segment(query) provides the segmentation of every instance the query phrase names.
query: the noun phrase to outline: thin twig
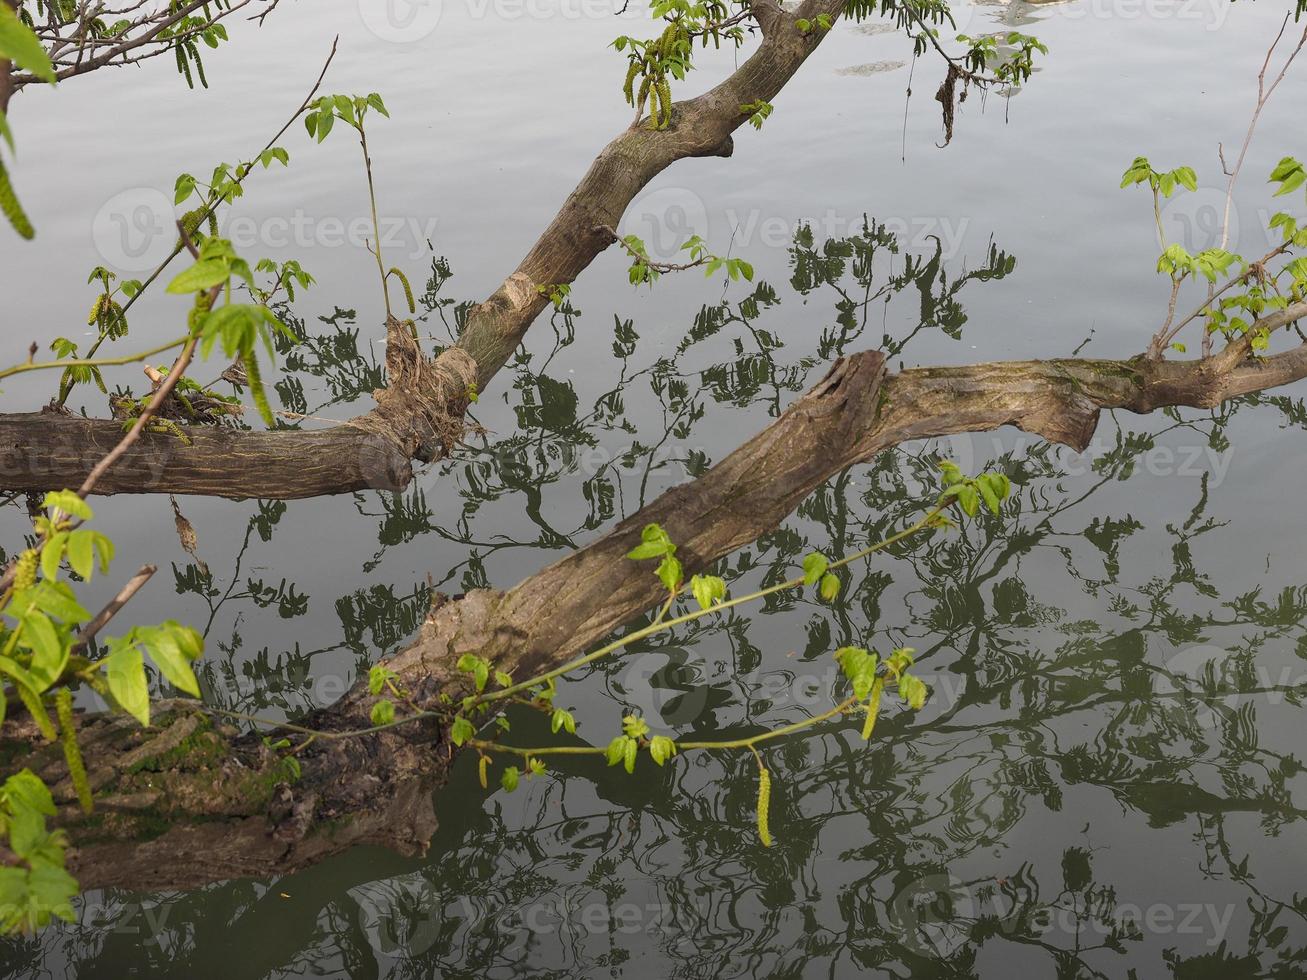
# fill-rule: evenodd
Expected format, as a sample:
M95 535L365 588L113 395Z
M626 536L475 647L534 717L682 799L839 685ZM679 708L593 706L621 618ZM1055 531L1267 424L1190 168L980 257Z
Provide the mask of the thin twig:
M114 598L82 628L72 646L74 651L88 644L95 636L139 591L157 571L157 566L147 564L140 569L126 584Z

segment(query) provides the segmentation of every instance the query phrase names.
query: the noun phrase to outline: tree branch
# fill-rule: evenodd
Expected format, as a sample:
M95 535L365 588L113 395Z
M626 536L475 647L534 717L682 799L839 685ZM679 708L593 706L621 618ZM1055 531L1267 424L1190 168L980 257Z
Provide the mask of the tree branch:
M1307 343L1263 359L1224 364L1217 359L1173 362L1067 359L911 369L887 376L883 353L866 351L837 361L822 380L765 429L700 477L664 494L600 538L506 591L478 590L454 602L438 598L412 645L385 661L414 706L425 713L443 711L442 693L457 699L468 691L454 664L460 654L474 652L522 678L565 663L663 599L666 594L647 567L624 558L648 522L659 522L674 540L688 576L772 529L827 479L902 442L1010 425L1083 451L1104 408L1144 413L1171 406L1213 407L1223 401L1307 377ZM98 809L94 826L83 823L58 746L43 746L31 720L12 725L18 744L0 745L13 770L27 765L53 787L62 822L77 845L69 864L84 886L183 887L234 877L285 873L360 843L379 843L409 854L422 852L436 827L432 793L447 782L454 752L431 717L365 736L310 739L296 748L303 775L295 781L259 734L241 735L216 723L195 702L166 702L156 713L158 728L145 732L124 716L88 715L79 726ZM368 714L375 700L363 680L335 704L298 721L298 727L338 734L372 727Z

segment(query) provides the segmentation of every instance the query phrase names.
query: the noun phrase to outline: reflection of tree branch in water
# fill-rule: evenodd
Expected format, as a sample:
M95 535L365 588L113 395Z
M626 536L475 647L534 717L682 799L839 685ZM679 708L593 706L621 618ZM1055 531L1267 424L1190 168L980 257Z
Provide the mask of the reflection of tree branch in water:
M731 670L703 680L717 697L694 729L746 734L796 713L795 704L765 694L765 684L779 672L791 686L807 659L778 670L777 625L817 611L828 633L859 644L888 617L905 640L924 639L919 663L932 665L954 650L956 661L938 665L966 682L959 695L929 719L886 712L869 750L839 725L825 726L768 751L785 805L777 848L762 858L737 829L753 808L751 760L707 760L703 767L651 773L648 783L609 780L596 763L564 760L533 816L452 806L434 846L441 858L431 866L387 858L392 873L423 867L441 893L466 896L471 908L504 897L527 904L575 879L575 866L593 853L592 878L606 885L610 868L647 868L665 902L678 895L689 920L658 948L690 976L710 951L737 950L742 962L783 961L796 942L789 919L823 917L797 943L811 955L847 963L957 964L989 942L1011 941L1039 949L1076 975L1105 975L1086 961L1105 946L1081 943L1078 925L1088 913L1087 885L1072 893L1077 930L1069 945L1012 925L994 932L975 914L943 917L963 940L944 960L924 956L894 923L894 897L883 894L930 870L969 860L996 867L988 851L1005 843L1036 802L1059 810L1062 785L1106 790L1131 812L1171 822L1192 818L1224 838L1224 813L1248 811L1295 821L1303 816L1270 783L1289 757L1227 741L1214 761L1176 752L1174 710L1187 697L1186 679L1161 671L1177 682L1174 695L1140 698L1138 685L1160 675L1145 658L1149 637L1172 637L1180 587L1197 579L1190 544L1208 527L1206 489L1184 526L1165 529L1173 540L1171 579L1131 584L1110 568L1104 584L1083 574L1076 539L1084 536L1107 561L1132 525L1090 515L1080 533L1064 526L1074 511L1093 501L1146 446L1123 435L1087 489L1072 496L1042 492L1059 470L1041 449L1003 456L1001 467L1026 482L1005 526L987 521L950 540L895 550L892 575L868 560L834 609L800 596L766 606L762 615L679 629L632 652L698 646ZM519 511L515 497L571 480L589 488L617 469L610 460L589 477L548 463L562 437L590 446L631 417L615 404L659 366L628 371L629 353L618 352L620 379L589 411L523 443L505 439L447 468L463 471L464 512L453 527L434 520L421 491L381 496L379 512L359 495L358 511L380 519L374 570L389 547L430 533L470 551L441 580L452 581L459 569L485 580L484 559L526 547L547 551L564 535L531 516L541 533L534 542L476 531L505 527L500 511ZM846 469L805 502L798 515L751 549L720 562L720 573L740 585L777 575L816 540L845 551L874 536L913 506L909 483L933 480L934 454L901 452L878 457L867 488ZM342 926L355 918L345 888L383 873L364 862L341 861L286 882L300 904L288 942L303 951L330 937L367 964L365 941ZM1056 548L1073 580L1150 598L1128 626L1068 623L1064 611L1039 603L1040 576L1019 574L1026 554ZM512 936L496 935L495 924L442 909L442 940L399 967L414 976L441 966L479 973L514 962ZM410 595L385 585L340 597L336 607L346 646L359 652L403 637L405 619L421 612L427 590L419 583ZM238 906L172 946L172 967L203 963L213 950L264 933L261 903L237 883L210 890L206 902ZM725 383L715 390L741 409L773 404L786 385L777 347L767 346L752 310L734 320L757 346L769 386ZM863 862L837 893L842 916L830 917L812 870L849 820L866 829L867 848L840 855L843 862ZM1237 601L1186 619L1186 633L1270 624L1275 610ZM962 881L979 907L983 889L1012 890L1017 909L1041 905L1034 863L999 881L996 872ZM689 891L705 876L741 867L760 880L757 889L717 889L721 902L701 912ZM236 586L254 525L252 518L226 594L209 604L211 628L220 609L255 598ZM544 377L523 354L514 386L521 410L540 408L525 397ZM1224 795L1197 789L1202 770L1241 769ZM1101 731L1063 748L1065 720L1101 718ZM619 677L624 663L563 688L580 696ZM712 391L708 370L684 373L673 356L665 375ZM762 902L759 930L741 929L734 910ZM170 900L194 922L211 906L189 896ZM664 848L697 855L665 879ZM681 420L667 412L660 440L640 450L651 458ZM905 589L884 618L878 605L897 581ZM935 759L948 766L948 783L931 782ZM530 720L514 717L514 732L531 741ZM519 465L522 445L546 466ZM566 346L560 335L543 364L553 364ZM847 343L858 334L838 333L820 343ZM794 375L801 386L806 356L800 351ZM762 648L748 639L755 629L767 634ZM1175 432L1175 422L1149 438ZM1050 634L1060 643L1043 653Z

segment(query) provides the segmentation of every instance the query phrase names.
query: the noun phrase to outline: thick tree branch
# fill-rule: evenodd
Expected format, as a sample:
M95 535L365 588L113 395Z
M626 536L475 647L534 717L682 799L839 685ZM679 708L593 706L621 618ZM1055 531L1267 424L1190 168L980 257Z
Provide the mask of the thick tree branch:
M624 559L646 522L658 521L677 543L688 576L775 527L822 481L901 442L1010 425L1080 450L1088 445L1102 408L1146 413L1167 406L1213 407L1223 401L1307 377L1307 344L1273 356L1222 368L1215 359L1173 362L1062 359L914 369L886 376L883 354L868 351L842 359L782 416L695 481L674 488L594 542L505 591L478 590L457 601L438 601L412 644L387 662L419 708L441 710L441 694L466 694L454 665L459 654L475 651L521 679L566 662L660 601L663 592L647 566ZM41 746L33 725L16 722L10 744L0 746L11 770L28 765L52 786L76 848L69 862L84 886L180 887L239 876L265 876L298 868L359 843L380 843L407 853L422 852L436 827L431 793L447 782L454 752L437 725L425 720L358 738L339 734L368 727L372 697L362 682L335 704L300 722L326 734L299 748L302 778L291 781L282 760L256 735L237 735L193 703L168 702L157 712L157 728L146 732L123 716L95 715L84 718L79 735L97 795L97 814L81 818L58 746Z
M510 357L549 300L539 287L571 283L612 240L601 228L616 227L631 200L670 164L687 157L731 155L731 134L749 118L740 106L775 97L826 35L826 31L799 32L791 16L770 0L755 8L765 36L757 51L725 81L697 98L674 104L670 127L656 131L640 125L623 131L603 150L519 266L487 300L473 308L456 344L431 361L397 338L401 331L389 328L389 387L377 394L377 408L329 431L241 432L189 428L190 446L173 436L148 435L140 440L95 487L98 494L143 492L288 499L366 489L402 490L412 478L412 461L438 460L455 441L472 384L482 390ZM0 463L0 489L51 490L81 482L112 439L118 424L47 414L0 415L0 445L12 447ZM804 0L803 17L827 13L835 20L844 7L838 0Z

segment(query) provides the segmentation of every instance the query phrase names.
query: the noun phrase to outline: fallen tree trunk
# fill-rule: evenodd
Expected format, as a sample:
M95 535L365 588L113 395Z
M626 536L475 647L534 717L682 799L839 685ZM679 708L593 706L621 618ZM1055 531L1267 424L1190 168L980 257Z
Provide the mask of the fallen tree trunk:
M773 0L760 0L750 9L764 36L759 48L732 75L703 95L674 105L669 127L654 130L639 122L621 133L606 146L518 267L486 301L472 308L456 344L430 361L421 355L400 378L392 368L386 389L375 393L378 407L337 427L315 431L251 432L190 427L190 445L167 433L146 433L95 486L94 493L169 493L286 499L345 493L363 489L401 490L412 480L412 460L427 462L443 457L458 432L473 384L481 391L508 360L549 300L545 287L571 283L613 240L612 233L632 199L667 166L686 157L731 156L733 132L749 118L742 105L774 99L828 32L798 30L797 21L827 14L833 21L845 9L842 0L807 0L794 12L786 12ZM0 414L0 444L17 447L0 457L0 491L38 491L80 486L91 468L122 435L118 421L80 419L55 413ZM389 343L402 333L389 324Z
M456 601L438 600L412 644L386 661L420 708L439 709L441 694L461 697L465 683L453 665L459 654L475 651L521 679L566 662L658 602L664 593L647 566L624 558L647 522L660 522L676 542L688 576L773 528L811 492L840 471L901 442L1010 425L1079 450L1087 447L1103 408L1146 413L1165 406L1211 407L1227 399L1307 377L1306 344L1258 361L1237 361L1222 357L1192 362L1084 360L1025 361L909 370L886 376L882 353L864 352L837 361L823 380L765 429L698 479L670 490L593 543L505 591L480 590ZM432 793L447 782L455 751L437 725L425 721L362 737L330 738L331 734L367 727L372 698L362 681L337 702L301 722L327 734L297 752L303 773L294 779L284 758L257 736L216 724L197 704L174 700L159 707L156 727L146 732L125 716L83 716L79 733L97 800L95 816L82 817L58 745L42 746L32 723L11 720L12 734L1 747L8 771L29 766L52 786L74 846L68 861L85 888L112 885L158 889L291 871L360 843L378 843L409 854L422 852L436 828Z

